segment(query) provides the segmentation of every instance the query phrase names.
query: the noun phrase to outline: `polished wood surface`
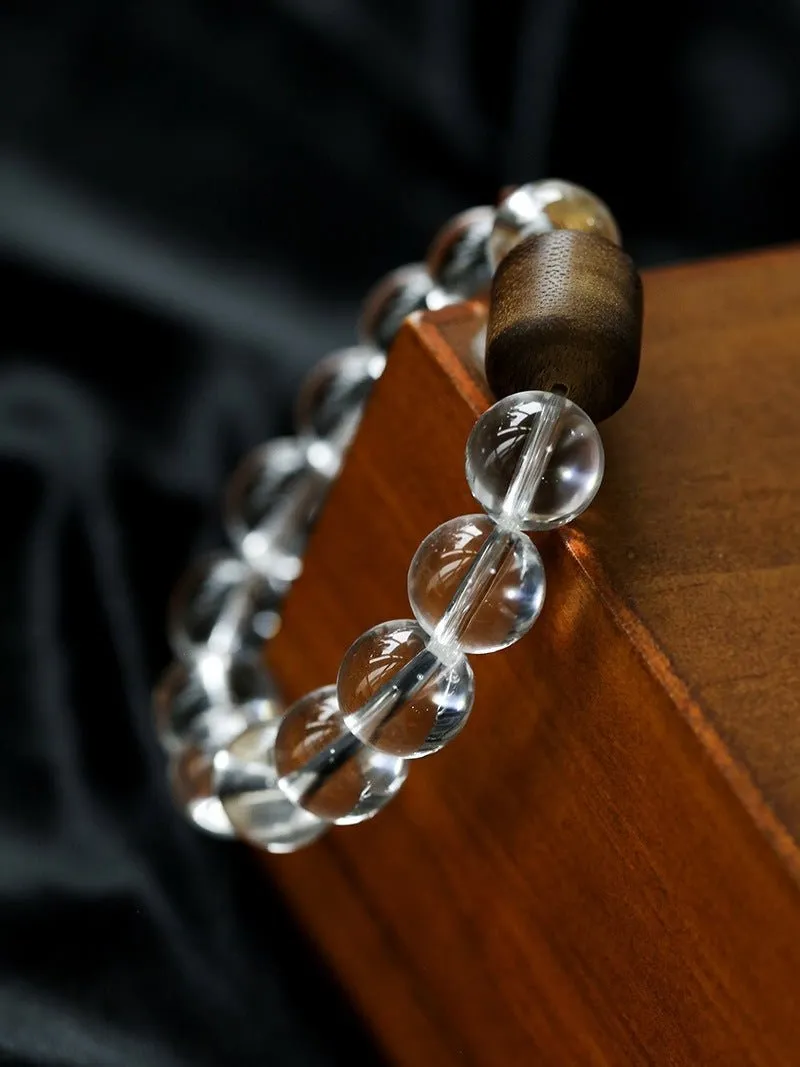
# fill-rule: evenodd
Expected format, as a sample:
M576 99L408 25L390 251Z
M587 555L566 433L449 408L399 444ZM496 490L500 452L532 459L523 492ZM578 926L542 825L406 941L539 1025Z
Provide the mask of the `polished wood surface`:
M548 574L548 601L533 632L507 652L472 659L478 690L468 728L444 752L415 764L400 796L369 825L334 831L306 852L268 860L268 867L392 1063L407 1065L775 1065L800 1065L800 464L800 253L780 251L652 273L645 279L645 340L639 384L631 402L602 429L607 451L607 480L593 507L572 530L539 538ZM334 679L342 653L361 631L379 621L408 615L405 574L418 540L446 517L477 511L463 477L463 446L476 414L490 402L470 356L485 319L474 305L448 309L404 327L350 455L312 538L305 572L290 594L283 631L271 645L270 662L290 697Z

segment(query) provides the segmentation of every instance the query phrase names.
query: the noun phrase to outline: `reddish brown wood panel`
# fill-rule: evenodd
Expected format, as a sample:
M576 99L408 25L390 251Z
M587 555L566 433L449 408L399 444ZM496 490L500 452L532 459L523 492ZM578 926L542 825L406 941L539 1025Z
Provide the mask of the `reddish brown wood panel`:
M789 250L657 272L647 279L644 359L639 384L628 406L603 429L608 456L607 475L595 516L587 515L587 531L616 591L635 607L707 714L795 838L800 837L800 252Z
M788 355L800 345L800 327L791 298L800 260L791 253L659 273L648 279L643 379L633 402L608 427L608 486L576 531L539 540L548 573L548 601L533 633L506 653L474 658L477 704L466 730L445 752L414 765L403 793L371 825L334 831L306 853L269 860L267 865L393 1062L412 1065L789 1065L800 1062L800 906L797 850L790 827L792 774L784 754L800 729L785 710L791 673L737 681L726 664L738 662L736 641L761 639L763 664L770 667L772 628L780 629L798 552L792 529L796 500L789 494L770 521L747 527L781 573L781 582L757 581L747 610L761 628L703 630L705 616L734 594L718 576L759 570L764 559L731 550L725 570L703 539L725 553L741 535L727 532L750 506L759 463L800 442L788 400L777 426L754 417L764 449L748 435L742 368L748 328L785 376L799 375ZM461 308L404 330L313 538L304 574L291 594L282 631L269 657L290 698L332 679L348 642L377 621L407 615L405 572L418 541L441 520L477 510L463 479L463 445L486 393L456 358L447 341L464 349L482 321L479 309ZM761 688L759 742L749 746L746 732L725 745L738 720L726 682ZM723 474L724 440L745 475ZM728 408L729 415L707 418L704 405ZM679 643L697 621L698 643ZM783 329L771 332L767 319L778 315ZM733 338L727 319L738 314L738 331Z

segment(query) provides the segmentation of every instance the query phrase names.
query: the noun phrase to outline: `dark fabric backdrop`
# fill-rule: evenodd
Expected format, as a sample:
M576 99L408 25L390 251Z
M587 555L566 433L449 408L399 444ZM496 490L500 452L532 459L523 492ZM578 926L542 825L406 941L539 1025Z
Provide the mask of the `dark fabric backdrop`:
M288 398L307 364L350 337L360 294L383 270L419 256L436 226L454 210L491 199L508 182L555 173L588 184L612 203L632 252L645 264L798 238L800 10L794 2L678 1L669 5L463 0L117 0L29 0L0 8L0 458L2 513L0 653L0 1058L7 1063L53 1067L156 1067L373 1062L368 1042L244 849L216 844L191 831L171 808L150 723L149 688L167 660L162 613L169 588L192 553L221 541L217 499L225 475L245 448L285 427Z

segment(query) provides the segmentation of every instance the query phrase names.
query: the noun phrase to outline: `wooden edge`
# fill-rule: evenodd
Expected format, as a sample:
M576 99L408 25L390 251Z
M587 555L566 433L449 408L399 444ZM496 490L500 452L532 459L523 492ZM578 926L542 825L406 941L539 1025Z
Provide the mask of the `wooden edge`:
M792 835L773 811L745 767L733 757L718 732L676 671L674 666L651 632L628 604L616 592L597 554L583 534L573 528L557 531L560 541L585 574L588 581L636 652L646 668L667 691L714 766L728 784L758 829L765 837L783 862L794 881L800 886L800 848ZM493 402L487 383L481 382L465 361L462 353L454 350L450 343L455 323L464 320L465 312L477 323L485 314L485 308L475 304L450 306L437 312L421 313L413 317L404 327L418 332L442 371L477 418ZM766 251L754 255L781 255L781 251Z
M780 265L783 260L796 258L800 244L790 243L737 251L734 257L729 253L721 253L709 256L699 256L695 259L685 260L647 269L644 279L668 275L678 272L682 274L698 272L707 275L709 267L719 264L730 263L734 258L736 262L765 261L774 260Z
M295 856L264 857L264 862L391 1062L399 1064L524 1063L733 1063L787 1064L796 1045L797 855L790 840L788 860L776 843L774 818L742 767L725 756L724 747L650 632L615 591L591 542L580 534L548 534L538 540L553 582L548 598L550 649L538 649L537 679L552 667L568 707L532 718L552 722L556 747L537 746L537 774L525 762L525 800L498 788L493 772L499 752L519 757L485 715L462 740L480 758L469 761L454 743L373 823L333 833ZM460 307L420 318L404 329L402 350L379 385L353 456L311 541L308 566L288 601L284 629L273 648L277 676L291 698L330 679L345 645L369 623L347 584L364 544L343 542L347 500L359 495L358 528L369 513L369 480L396 490L376 512L378 544L409 547L408 484L388 479L387 452L396 446L383 413L413 428L416 408L394 392L403 375L454 390L456 433L440 420L447 446L448 482L460 502L470 495L452 467L470 420L490 403L486 389L458 360L442 329L480 318L480 308ZM576 653L593 680L606 665L612 678L587 700L615 716L626 740L618 751L579 709L587 688L572 690ZM500 657L476 657L489 703L530 665L521 643ZM373 592L383 607L402 593L395 568ZM423 482L413 531L437 499ZM669 731L637 730L637 708L647 723L670 725ZM332 621L329 634L321 633L312 606ZM613 703L630 680L631 704ZM540 840L556 861L541 865ZM534 802L553 790L556 806ZM644 782L653 806L639 795ZM607 786L622 790L616 804ZM416 387L411 400L429 395Z

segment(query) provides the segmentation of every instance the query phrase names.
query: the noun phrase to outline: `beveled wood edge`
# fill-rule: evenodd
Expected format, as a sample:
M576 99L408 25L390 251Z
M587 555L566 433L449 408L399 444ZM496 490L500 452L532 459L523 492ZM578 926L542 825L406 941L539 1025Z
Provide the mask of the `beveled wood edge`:
M800 249L800 242L781 243L752 249L747 249L733 253L722 253L678 261L646 269L642 276L646 284L647 278L654 278L679 272L683 274L691 272L707 273L708 268L717 265L730 265L738 263L747 263L754 260L782 260L796 257Z
M668 655L647 626L615 590L599 558L582 533L575 529L557 530L559 541L581 569L590 585L647 670L666 691L713 766L729 786L759 831L767 840L796 884L800 887L800 845L770 806L745 766L731 754L723 739L676 670ZM432 312L418 313L407 320L402 329L416 332L454 388L477 417L492 404L488 384L480 382L442 336L440 326L463 319L465 315L485 315L485 310L467 302ZM767 250L753 255L774 255L776 250ZM778 257L789 251L777 250Z

